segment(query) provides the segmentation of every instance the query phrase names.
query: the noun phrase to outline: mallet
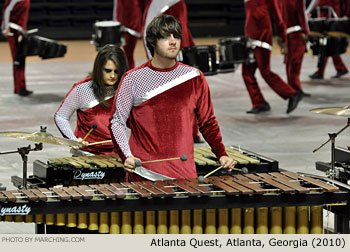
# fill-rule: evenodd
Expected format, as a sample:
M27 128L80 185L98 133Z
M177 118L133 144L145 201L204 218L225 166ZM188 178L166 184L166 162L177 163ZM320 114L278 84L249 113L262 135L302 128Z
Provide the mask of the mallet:
M82 140L83 141L85 141L88 136L90 135L93 130L97 128L97 125L95 124L93 124L92 127Z
M187 161L188 158L186 154L184 154L179 157L170 158L154 160L146 161L135 160L135 166L137 167L141 166L141 164L153 163L158 162L168 161L175 160Z
M111 140L106 140L102 141L96 142L90 143L86 146L99 145L97 144L109 143L113 141Z
M203 183L206 177L207 178L209 176L222 168L223 168L223 166L219 166L219 167L215 169L207 174L203 176L200 176L197 178L198 182ZM243 174L247 174L248 173L248 169L245 167L241 168L243 169L233 168L230 169L234 170L239 171Z

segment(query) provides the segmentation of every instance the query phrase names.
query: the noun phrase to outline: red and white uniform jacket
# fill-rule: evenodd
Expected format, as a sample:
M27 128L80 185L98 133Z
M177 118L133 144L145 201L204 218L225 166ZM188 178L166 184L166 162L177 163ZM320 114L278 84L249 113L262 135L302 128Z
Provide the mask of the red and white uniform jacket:
M126 73L123 77L117 91L114 104L115 112L111 124L111 131L119 155L123 161L128 157L134 156L139 158L143 161L179 157L184 154L188 155L188 160L184 162L180 160L167 161L158 163L142 164L145 168L173 178L196 178L197 176L194 160L193 125L194 121L198 120L200 132L211 147L215 155L219 158L226 154L218 124L214 114L208 85L202 73L197 69L178 62L170 69L157 69L149 61L144 64ZM127 180L140 180L137 175L127 173ZM131 130L129 141L127 135L127 125Z
M306 15L305 12L305 0L293 0L295 1L282 0L281 3L281 7L283 19L286 25L286 31L287 35L291 33L300 31L308 35L309 31Z
M6 0L4 5L3 8L2 17L2 21L1 26L2 30L9 29L9 23L11 22L16 24L20 26L25 30L27 29L28 16L30 7L30 0Z
M277 35L283 39L283 41L286 41L286 28L281 15L278 5L277 0L245 0L246 21L245 28L245 33L247 37L251 39L260 41L265 42L271 46L272 44L272 28L270 18L272 17L276 25L276 29Z
M107 140L111 140L111 137L109 129L109 125L113 111L113 106L112 108L115 92L112 86L106 86L108 95L105 100L106 100L110 106L106 109L101 106L95 96L91 87L92 82L90 77L89 77L73 85L71 89L65 97L62 103L56 112L54 116L55 123L58 128L64 137L74 140L78 138L84 138L91 129L92 125L96 124L97 128L92 131L86 139L90 143ZM106 154L115 153L113 142L95 145L85 147L83 150L96 154ZM69 121L71 117L76 111L77 113L77 124L74 133L71 127Z
M141 36L142 21L143 11L146 0L114 0L113 20L120 22L121 24L135 32L134 36L139 37Z
M318 6L328 6L332 7L334 11L338 18L340 14L340 0L318 0ZM328 14L324 14L322 15L326 15Z

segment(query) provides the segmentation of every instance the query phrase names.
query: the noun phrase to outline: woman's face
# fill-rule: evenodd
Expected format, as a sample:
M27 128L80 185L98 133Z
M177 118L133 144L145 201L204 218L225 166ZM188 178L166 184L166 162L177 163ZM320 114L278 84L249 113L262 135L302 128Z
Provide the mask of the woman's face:
M104 66L102 70L103 76L103 80L106 86L107 85L113 85L117 82L118 78L118 71L117 66L113 60L108 60Z

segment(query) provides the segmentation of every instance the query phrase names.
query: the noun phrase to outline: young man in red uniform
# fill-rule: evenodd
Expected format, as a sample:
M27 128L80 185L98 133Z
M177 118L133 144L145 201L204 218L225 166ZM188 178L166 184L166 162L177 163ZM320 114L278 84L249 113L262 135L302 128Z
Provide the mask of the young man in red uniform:
M302 97L302 93L294 89L285 82L276 74L270 70L270 62L272 46L272 26L270 18L271 14L275 22L280 43L281 45L286 42L286 30L277 4L277 0L245 0L245 10L246 14L245 33L247 37L253 40L254 49L255 62L251 63L244 63L242 66L242 75L252 102L253 108L246 112L256 114L270 110L270 106L265 99L262 94L255 77L256 68L258 68L263 78L272 89L284 99L289 99L287 110L287 113L292 112L297 106Z
M340 55L336 56L333 56L332 58L334 66L337 72L332 78L339 78L344 75L348 73L348 70L342 60L340 56ZM339 17L341 8L340 0L318 0L318 6L328 6L332 7L337 16ZM324 63L322 67L317 69L317 71L313 74L309 76L312 79L323 79L324 77L324 72L328 61L328 57L324 58ZM329 17L327 12L328 11L324 12L321 11L321 17ZM346 3L342 6L345 6L349 4L345 2L348 0L344 0L343 3Z
M185 47L194 46L195 44L192 37L191 33L188 27L187 9L186 4L184 0L169 0L163 1L161 5L159 2L154 0L150 0L145 8L144 19L143 33L144 39L144 46L145 46L148 58L152 57L149 50L147 50L146 40L145 38L146 28L153 18L157 16L162 13L176 17L180 22L182 26L182 35L181 48Z
M7 39L9 43L11 54L13 61L14 92L15 93L21 96L27 96L33 93L26 89L25 70L25 57L15 58L16 54L16 49L18 45L18 39L21 33L17 30L10 28L10 23L14 23L22 28L24 32L26 32L29 12L30 6L30 0L6 0L6 1L3 7L1 28L4 35Z
M288 50L285 56L286 70L287 74L288 82L294 89L301 92L305 95L310 96L304 93L301 86L300 79L301 68L303 59L305 53L307 37L309 33L309 31L305 13L305 0L296 0L292 1L288 0L280 0L280 4L282 12L282 16L287 29L286 30L287 38Z
M184 0L171 0L163 1L161 5L158 1L150 0L145 8L144 19L144 26L143 30L144 40L144 44L148 58L152 57L149 50L148 51L146 43L145 36L146 29L145 29L154 17L162 13L176 17L180 22L182 26L182 33L181 48L185 47L194 46L195 44L192 37L191 33L188 27L187 8ZM203 143L204 141L200 138L198 126L196 122L194 122L193 127L193 135L194 143Z
M129 71L124 75L118 88L114 103L115 111L111 124L111 133L118 153L124 163L127 181L139 181L144 179L134 173L136 159L151 160L179 157L185 153L188 157L187 161L176 160L153 163L143 164L144 167L160 174L177 179L186 178L197 178L196 168L194 163L193 134L193 121L198 120L199 128L204 138L208 142L223 168L230 169L234 167L234 161L226 154L219 127L214 114L208 84L200 70L176 61L176 57L180 49L182 31L180 22L171 15L160 15L153 19L147 28L146 38L148 48L153 56L151 60L140 66ZM129 141L127 135L127 125L131 131Z

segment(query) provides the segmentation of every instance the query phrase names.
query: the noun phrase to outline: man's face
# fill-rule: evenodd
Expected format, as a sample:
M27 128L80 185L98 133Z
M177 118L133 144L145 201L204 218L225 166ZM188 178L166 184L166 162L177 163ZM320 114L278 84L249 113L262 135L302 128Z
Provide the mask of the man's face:
M104 66L102 70L103 76L103 80L106 86L107 85L114 85L116 82L118 78L118 72L117 65L112 60L108 60Z
M171 34L167 37L158 39L156 45L154 49L154 53L160 57L167 59L176 59L177 54L179 53L181 42L181 38L176 37L175 38L173 34Z

